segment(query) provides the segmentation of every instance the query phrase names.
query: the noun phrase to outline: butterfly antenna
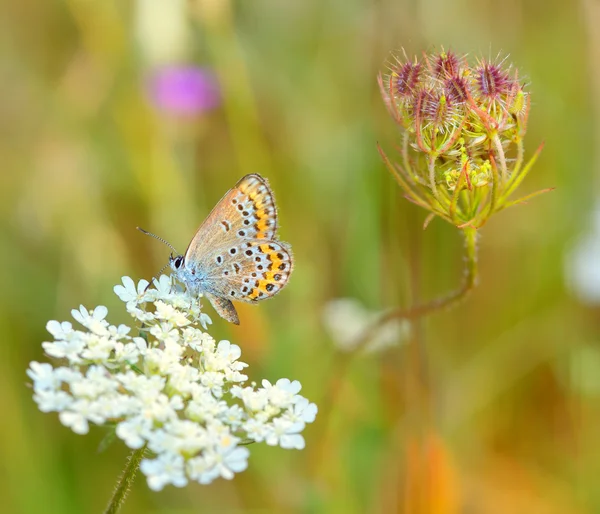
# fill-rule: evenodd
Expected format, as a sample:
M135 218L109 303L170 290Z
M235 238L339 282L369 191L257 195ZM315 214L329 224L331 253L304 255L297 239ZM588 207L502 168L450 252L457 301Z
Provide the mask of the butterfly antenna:
M162 273L166 268L170 266L170 263L166 263L159 271L159 272L154 275L154 276L148 284L145 289L144 292L148 290L150 286L154 283L155 280L158 280Z
M136 227L139 231L146 235L150 236L158 240L166 245L174 251L176 255L180 255L179 254L175 248L168 242L164 239L139 227Z

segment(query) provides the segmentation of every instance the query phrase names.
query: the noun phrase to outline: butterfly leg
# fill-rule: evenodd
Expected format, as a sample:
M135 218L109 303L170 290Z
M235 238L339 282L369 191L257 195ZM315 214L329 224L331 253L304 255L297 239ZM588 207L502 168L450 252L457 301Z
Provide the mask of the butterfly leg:
M231 301L225 298L213 295L205 292L204 295L210 302L213 307L216 311L221 317L229 322L239 325L239 320L237 312L234 306Z

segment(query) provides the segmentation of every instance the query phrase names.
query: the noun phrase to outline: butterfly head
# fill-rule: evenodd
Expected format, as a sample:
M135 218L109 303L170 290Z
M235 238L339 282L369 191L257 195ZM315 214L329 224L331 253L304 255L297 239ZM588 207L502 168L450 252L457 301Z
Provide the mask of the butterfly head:
M169 258L169 264L173 271L177 273L183 266L184 261L184 257L181 255L172 256L174 255L172 253Z

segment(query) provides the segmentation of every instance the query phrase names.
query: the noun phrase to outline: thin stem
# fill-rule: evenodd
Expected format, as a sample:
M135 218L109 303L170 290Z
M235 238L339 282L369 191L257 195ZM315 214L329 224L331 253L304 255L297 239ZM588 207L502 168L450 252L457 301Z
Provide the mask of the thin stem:
M115 514L119 511L125 500L130 490L141 461L144 455L146 448L145 444L142 448L133 451L128 458L127 463L117 483L111 500L104 513L105 514Z
M521 170L521 167L523 163L524 153L524 146L521 138L520 137L517 143L517 154L516 159L511 178L514 176L519 174Z
M435 178L435 162L436 158L433 154L429 156L428 162L429 174L430 187L433 194L436 200L440 203L440 201Z
M464 299L474 288L477 284L478 271L477 264L477 230L470 226L461 229L465 239L465 276L462 286L453 293L426 303L407 308L400 308L394 309L384 314L358 337L351 352L339 352L334 359L334 367L330 374L330 381L325 396L319 404L320 410L325 418L320 420L320 432L315 439L319 442L313 446L312 471L315 472L326 453L326 434L330 418L340 393L346 371L354 356L361 352L385 325L391 321L397 319L414 320L434 313L442 309L452 307Z
M426 303L407 308L400 308L394 309L382 315L373 325L363 332L355 344L353 353L359 352L368 344L384 325L395 319L399 319L414 320L431 314L442 309L451 307L465 298L477 284L477 249L476 245L477 231L474 227L467 226L462 229L465 239L465 278L461 287L457 290L444 297L438 298Z
M490 162L492 170L492 185L491 198L487 214L482 214L482 218L481 221L478 221L478 228L480 228L486 223L489 218L496 210L496 206L498 194L499 186L499 180L500 180L497 166L494 157L490 152Z
M498 134L497 132L493 138L493 141L499 160L502 179L502 185L506 184L508 176L508 174L505 154Z

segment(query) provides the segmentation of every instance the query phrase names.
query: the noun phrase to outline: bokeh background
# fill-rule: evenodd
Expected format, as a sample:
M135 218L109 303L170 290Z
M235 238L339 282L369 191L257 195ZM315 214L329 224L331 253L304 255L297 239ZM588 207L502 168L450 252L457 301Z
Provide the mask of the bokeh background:
M169 249L134 230L138 224L184 249L198 225L223 193L245 173L258 172L269 178L278 200L282 239L292 244L297 263L290 285L277 298L257 307L240 305L241 327L234 327L215 316L211 334L239 343L253 379L286 377L302 381L304 394L322 407L316 422L306 429L307 448L300 452L253 445L249 469L232 480L153 493L139 476L123 512L190 513L194 512L251 513L571 514L600 512L600 287L598 283L600 247L598 133L600 110L600 1L380 0L233 0L43 1L3 2L0 8L0 358L0 494L3 513L61 513L102 512L128 452L120 442L99 454L100 428L80 437L60 425L56 415L38 412L24 371L31 360L41 360L47 319L69 320L72 307L107 305L112 323L128 320L112 289L122 275L149 279L166 261ZM429 299L458 287L462 276L462 242L456 229L438 220L423 231L424 212L404 199L375 151L378 141L392 154L398 131L384 109L374 80L395 49L415 53L442 46L473 56L506 55L530 85L532 107L526 145L529 156L543 140L547 145L520 193L553 186L553 192L494 217L480 233L480 285L465 303L416 323L409 339L383 352L355 356L343 370L334 337L323 326L323 308L335 297L351 297L373 311ZM168 79L175 66L200 67L185 84L214 79L220 97L198 98Z

